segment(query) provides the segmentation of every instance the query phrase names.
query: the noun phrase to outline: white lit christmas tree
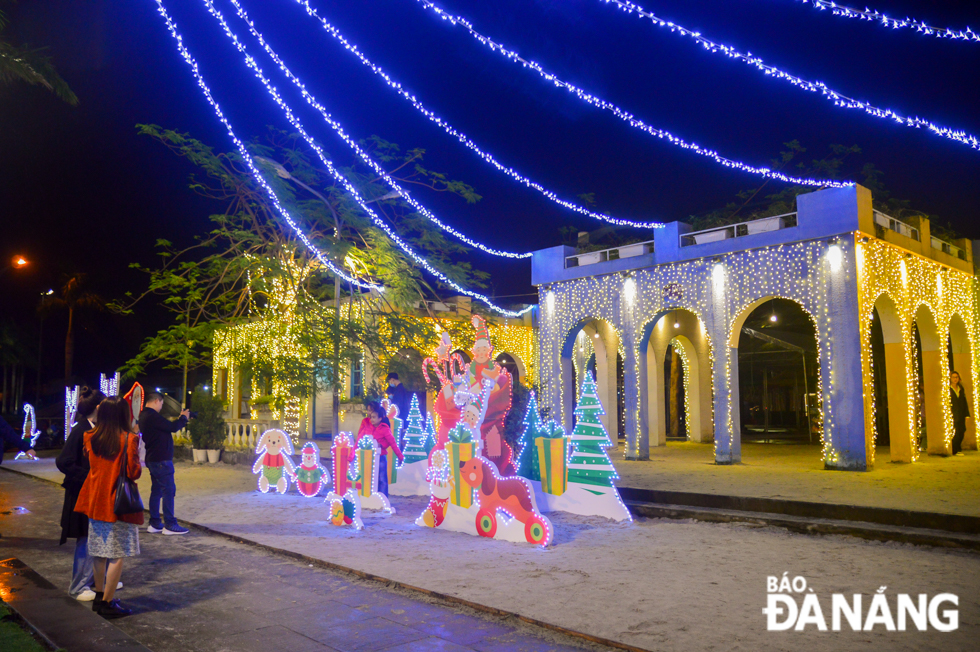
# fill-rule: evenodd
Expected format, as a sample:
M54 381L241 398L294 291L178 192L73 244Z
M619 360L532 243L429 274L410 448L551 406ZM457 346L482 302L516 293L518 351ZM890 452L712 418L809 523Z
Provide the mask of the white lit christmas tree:
M409 412L407 418L407 428L404 434L405 441L404 456L404 463L408 464L427 459L426 440L428 436L423 422L423 418L419 407L417 394L413 394Z
M600 420L600 416L605 414L597 394L596 384L592 374L587 372L584 376L579 401L574 412L577 422L570 436L572 451L568 466L569 470L568 481L604 487L612 487L612 481L619 478L605 449L612 446L612 442Z

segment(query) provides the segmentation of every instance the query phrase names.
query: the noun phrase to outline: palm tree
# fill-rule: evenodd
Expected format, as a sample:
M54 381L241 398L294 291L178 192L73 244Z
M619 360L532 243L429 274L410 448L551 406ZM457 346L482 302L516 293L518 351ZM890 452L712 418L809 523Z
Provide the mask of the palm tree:
M15 45L0 36L0 83L8 83L18 79L34 85L40 85L55 93L58 97L72 105L78 105L78 98L56 71L49 58L43 54L44 50ZM8 22L6 15L0 9L0 33L7 26Z
M75 311L89 309L102 310L105 305L104 299L96 294L85 291L83 287L87 280L87 274L78 273L63 277L63 284L59 295L46 296L41 303L40 310L46 312L57 310L68 310L68 325L65 343L65 380L66 384L70 383L72 371L74 352L74 323Z

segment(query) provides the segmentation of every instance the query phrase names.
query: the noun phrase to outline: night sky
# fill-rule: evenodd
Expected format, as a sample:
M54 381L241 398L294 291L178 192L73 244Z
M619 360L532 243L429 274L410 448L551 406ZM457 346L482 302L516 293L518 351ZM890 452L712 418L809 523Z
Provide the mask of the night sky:
M208 227L207 215L219 208L186 190L191 167L151 140L136 135L135 123L151 123L188 132L223 151L233 148L177 52L152 0L24 0L5 7L12 22L3 35L16 42L48 46L57 67L81 100L78 107L68 106L43 89L18 83L0 85L0 254L4 265L15 252L31 258L32 269L0 276L0 316L19 322L30 341L36 341L35 301L66 272L84 271L91 275L91 289L111 298L144 288L145 278L127 267L133 260L152 265L157 237L185 244ZM843 109L695 44L596 0L443 0L441 7L466 16L476 28L578 85L686 139L749 163L768 165L787 141L798 138L814 157L823 157L829 143L858 144L864 151L856 160L875 162L892 194L950 223L966 237L980 237L976 223L980 150ZM722 206L761 182L632 129L609 113L590 107L480 45L412 0L311 1L371 58L434 110L504 162L566 197L593 192L603 212L644 220L674 221ZM949 41L833 17L791 0L648 0L646 9L761 57L769 63L884 107L978 134L980 44ZM332 40L293 0L242 0L257 26L329 111L358 139L376 134L403 147L427 149L426 166L472 184L485 199L476 205L416 190L415 197L452 225L485 243L520 252L558 245L560 226L595 229L601 224L559 208L496 172L421 116ZM289 126L198 0L166 3L239 136L253 138L268 125ZM84 322L77 341L76 371L92 379L131 358L142 339L162 325L162 314L150 309L131 319L99 316ZM936 25L980 29L980 3L877 1L873 7L893 15L911 15ZM491 294L505 298L531 291L529 262L504 262L479 253L471 262L493 274ZM350 152L277 74L274 78L307 127L341 165L351 163ZM45 321L45 378L60 376L64 319ZM235 31L248 35L227 1L216 0ZM247 42L268 74L275 69L249 38Z

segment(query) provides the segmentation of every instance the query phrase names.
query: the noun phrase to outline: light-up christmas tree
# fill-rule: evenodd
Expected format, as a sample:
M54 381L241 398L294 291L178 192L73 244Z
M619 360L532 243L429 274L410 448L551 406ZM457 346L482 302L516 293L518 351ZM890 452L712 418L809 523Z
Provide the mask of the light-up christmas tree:
M596 384L592 374L587 372L583 380L579 401L574 412L577 422L570 436L572 451L568 466L569 470L568 481L577 483L608 487L612 487L612 480L619 478L605 449L612 446L612 442L600 420L600 416L605 414L597 394Z
M523 422L523 431L518 443L520 447L518 455L517 465L518 469L517 474L522 477L532 480L540 481L540 475L537 448L535 444L535 438L544 436L544 427L540 418L535 394L532 390Z
M425 429L422 416L418 402L418 396L413 393L410 407L407 418L407 426L404 436L405 441L404 456L404 465L427 459L426 442L428 435Z
M424 440L424 449L427 456L431 453L436 444L437 440L436 428L432 414L431 413L427 415L426 424L426 436Z

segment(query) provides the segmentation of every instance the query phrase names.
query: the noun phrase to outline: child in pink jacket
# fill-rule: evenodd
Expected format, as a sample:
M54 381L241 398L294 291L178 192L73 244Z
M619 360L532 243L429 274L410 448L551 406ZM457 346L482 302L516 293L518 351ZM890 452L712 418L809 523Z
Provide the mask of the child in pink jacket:
M362 435L369 434L374 437L378 445L380 457L380 464L378 486L378 491L387 496L388 492L387 451L391 447L400 463L404 461L404 457L393 436L383 408L378 402L372 402L367 405L368 415L362 422L358 431L358 440Z

